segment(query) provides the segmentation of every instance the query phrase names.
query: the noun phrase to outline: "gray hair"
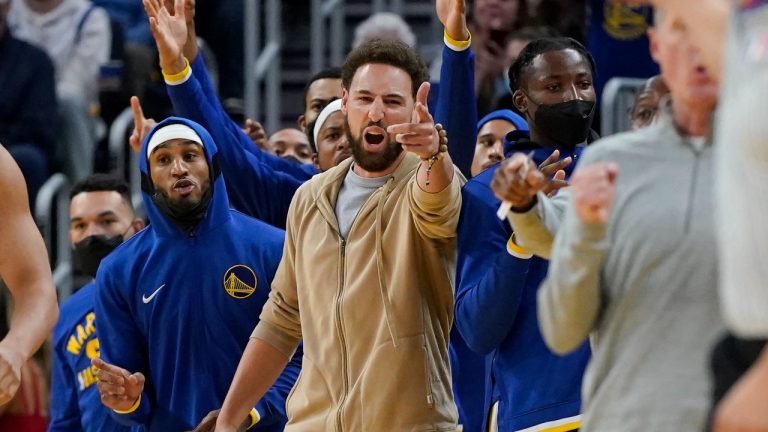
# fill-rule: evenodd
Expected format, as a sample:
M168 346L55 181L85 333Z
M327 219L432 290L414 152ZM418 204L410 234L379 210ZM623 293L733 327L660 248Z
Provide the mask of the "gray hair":
M372 15L355 28L354 35L353 48L356 48L369 40L377 38L388 40L393 40L400 41L411 47L416 47L416 37L408 24L399 15L388 12L381 12Z

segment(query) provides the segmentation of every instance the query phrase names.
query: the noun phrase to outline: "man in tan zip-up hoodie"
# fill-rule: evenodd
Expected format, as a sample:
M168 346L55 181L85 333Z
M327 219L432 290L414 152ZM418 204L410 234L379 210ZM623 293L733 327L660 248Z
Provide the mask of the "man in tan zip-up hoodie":
M440 135L426 106L429 87L426 67L416 52L402 43L377 40L364 44L350 53L343 67L342 108L354 157L305 183L295 194L288 215L286 240L283 258L274 280L272 290L233 381L216 425L216 431L234 431L275 379L303 338L304 368L286 404L289 421L285 431L456 431L457 414L452 395L448 351L449 334L453 316L453 285L455 261L455 234L461 203L460 189L464 179L440 144Z

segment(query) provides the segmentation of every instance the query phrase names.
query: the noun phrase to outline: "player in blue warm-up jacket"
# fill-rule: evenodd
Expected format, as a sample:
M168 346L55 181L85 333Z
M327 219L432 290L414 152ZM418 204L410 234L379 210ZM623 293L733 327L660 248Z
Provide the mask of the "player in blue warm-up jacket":
M465 185L462 196L462 212L458 230L457 292L455 324L469 347L476 352L487 356L489 370L483 415L491 419L489 429L503 431L533 430L540 431L568 431L578 429L580 416L580 392L582 376L589 357L589 346L585 344L567 356L558 356L547 348L540 333L536 312L536 293L547 272L548 262L538 257L533 257L514 243L511 226L496 215L501 202L492 192L490 185L499 164L480 173ZM561 39L533 42L526 47L510 70L511 87L517 108L524 113L530 128L530 140L525 132L513 131L507 137L505 148L509 153L522 152L529 154L537 164L547 166L547 173L552 174L560 168L566 168L558 176L569 175L574 166L568 162L577 160L589 137L595 97L592 81L593 64L590 56L577 41Z
M61 304L60 316L53 333L53 355L50 405L51 409L49 432L125 432L133 430L112 419L108 408L102 405L96 383L96 374L90 360L100 354L100 342L97 334L95 309L96 287L93 281L100 261L126 239L133 235L144 227L144 222L136 217L130 201L130 188L125 182L105 174L95 174L76 184L70 193L70 218L69 239L72 245L74 273L87 277L91 280Z
M97 274L96 314L103 362L94 358L94 365L100 368L98 385L103 403L113 409L113 417L126 425L141 424L152 430L173 432L192 429L207 413L221 406L243 351L269 293L271 281L281 258L284 232L230 209L216 145L207 132L193 121L172 117L158 124L143 142L139 157L144 202L150 221L149 227L129 239L103 260ZM298 374L300 362L297 354L274 386L251 413L257 430L280 431L286 421L285 400Z

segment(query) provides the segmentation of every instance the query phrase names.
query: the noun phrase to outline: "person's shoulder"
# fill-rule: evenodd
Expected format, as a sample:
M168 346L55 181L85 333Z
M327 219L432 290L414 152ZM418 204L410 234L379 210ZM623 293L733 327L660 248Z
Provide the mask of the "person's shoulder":
M99 268L105 272L112 273L121 269L126 269L130 275L129 263L138 263L145 254L152 249L153 243L153 226L150 224L123 242L101 261Z
M66 300L61 305L59 319L53 331L53 340L54 346L64 337L69 334L73 326L80 322L82 318L94 309L96 288L95 282L91 281L75 292Z
M463 188L463 196L471 198L475 198L482 201L490 203L498 203L499 201L494 195L490 185L496 172L501 165L497 163L481 172L467 181Z
M253 217L245 214L235 209L230 209L230 212L234 220L246 230L248 235L255 234L257 237L259 242L270 241L281 241L284 239L285 231Z

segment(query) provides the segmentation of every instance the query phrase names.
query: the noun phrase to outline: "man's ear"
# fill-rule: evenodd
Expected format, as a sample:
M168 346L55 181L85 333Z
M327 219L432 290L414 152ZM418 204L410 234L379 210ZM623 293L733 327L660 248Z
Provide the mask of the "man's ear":
M304 113L297 118L297 124L299 128L302 132L306 133L306 119Z
M347 105L349 97L349 93L346 88L342 88L341 103L341 110L346 116L347 112Z
M512 94L512 98L513 104L517 110L523 113L527 113L528 100L524 93L518 89Z
M647 34L649 42L649 48L652 59L658 64L660 64L658 56L659 56L658 35L657 28L651 27L647 30Z
M145 222L141 219L137 218L132 221L131 225L134 229L136 233L137 233L142 230L145 226Z
M312 157L312 161L315 167L318 171L321 171L319 164L319 162L318 153L313 153Z

